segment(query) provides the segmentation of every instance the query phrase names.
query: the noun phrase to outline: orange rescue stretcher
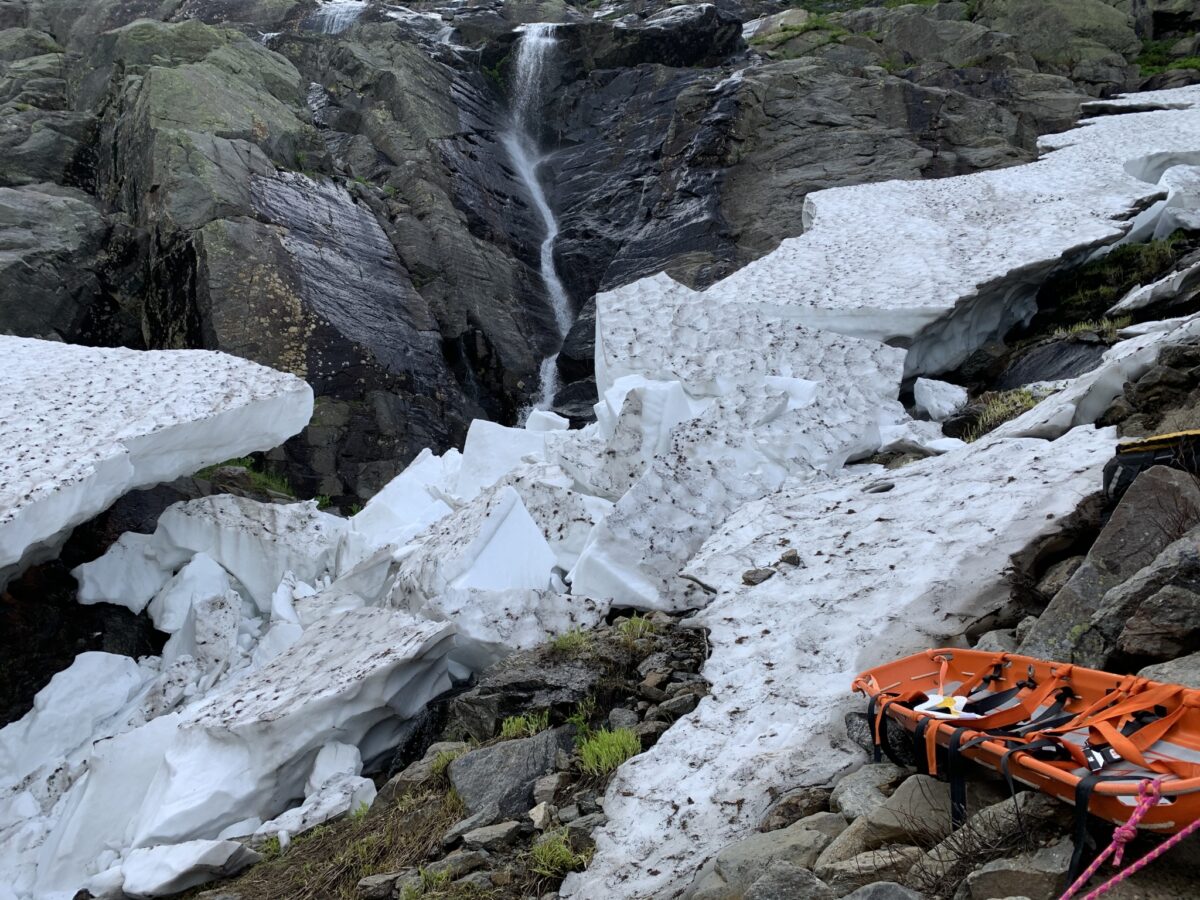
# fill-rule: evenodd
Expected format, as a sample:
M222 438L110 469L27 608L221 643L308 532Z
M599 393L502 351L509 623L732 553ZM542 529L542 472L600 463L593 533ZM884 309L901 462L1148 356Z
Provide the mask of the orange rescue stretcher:
M887 736L888 721L901 725L911 736L919 770L949 780L954 826L962 823L966 809L964 759L989 767L1003 775L1012 790L1018 781L1076 806L1076 871L1081 863L1088 812L1119 825L1127 820L1137 804L1139 786L1148 779L1161 779L1162 800L1138 824L1142 828L1173 835L1200 817L1200 690L1018 655L959 649L934 649L873 668L856 677L852 688L867 695L877 762L885 752L897 762Z

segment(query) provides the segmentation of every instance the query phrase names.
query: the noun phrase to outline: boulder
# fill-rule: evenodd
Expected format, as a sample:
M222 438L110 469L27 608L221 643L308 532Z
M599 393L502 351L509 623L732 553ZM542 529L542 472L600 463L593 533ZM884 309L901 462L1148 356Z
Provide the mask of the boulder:
M1194 653L1170 661L1145 667L1138 672L1139 676L1166 683L1178 683L1190 688L1200 690L1200 653Z
M1200 489L1193 478L1185 473L1163 467L1154 467L1138 475L1089 551L1084 562L1054 598L1018 648L1021 654L1064 661L1074 661L1080 640L1089 629L1093 614L1108 591L1125 581L1149 563L1172 542L1200 520Z
M487 825L504 819L523 817L533 805L533 786L538 779L555 770L558 753L570 753L574 745L573 728L564 727L545 731L530 738L506 741L469 752L453 761L447 769L451 782L471 816L472 827Z
M372 807L372 811L385 811L399 800L424 784L433 776L434 765L446 755L460 755L469 749L469 743L452 742L436 742L429 747L423 757L389 779L380 789Z
M810 870L783 860L775 860L768 865L764 874L756 880L744 894L744 900L830 900L834 900L837 896L833 889L816 877Z
M489 740L496 735L503 720L507 717L538 709L561 709L568 713L579 703L594 692L604 674L603 666L592 659L562 658L540 650L513 654L484 673L474 687L451 700L449 710L451 725L449 730L480 741Z
M865 815L885 802L888 796L885 792L903 780L910 773L888 762L864 766L838 781L830 796L830 809L852 820Z
M883 881L865 885L842 898L842 900L924 900L924 895L894 882Z
M507 821L470 830L462 835L463 846L469 850L480 850L495 851L511 845L516 842L522 830L521 823L514 821Z
M1088 628L1077 639L1077 661L1092 667L1105 668L1116 652L1147 660L1166 660L1192 651L1192 618L1200 589L1200 529L1193 529L1187 535L1171 543L1148 564L1127 580L1108 591L1091 617Z
M1030 854L1025 854L1009 859L993 860L969 875L966 882L970 900L991 900L995 898L1021 895L1033 900L1056 900L1067 887L1072 850L1071 841L1065 840Z
M1160 660L1169 660L1194 651L1200 647L1200 594L1179 586L1167 585L1143 602L1135 614L1127 621L1118 641L1117 650L1133 657Z
M1015 652L1017 645L1016 636L1013 629L999 629L986 632L977 640L973 649L990 652Z
M919 847L896 845L883 849L868 851L837 863L818 865L815 871L820 878L835 887L854 887L876 879L887 880L901 880L923 855Z
M806 827L801 820L790 827L771 832L755 834L722 850L700 870L686 896L691 900L734 900L741 897L772 862L779 861L803 868L811 868L816 862L821 852L832 840L828 834Z
M827 809L831 792L829 788L818 786L807 786L794 789L783 794L768 810L759 829L763 831L774 831L788 826L798 821Z
M1050 4L1034 0L982 0L975 7L975 21L1016 37L1022 49L1032 55L1041 70L1066 75L1098 92L1124 86L1127 61L1140 51L1140 43L1129 16L1101 0L1063 0Z
M93 200L81 192L48 184L21 188L0 187L0 333L78 341L93 305L102 294L95 261L107 232L106 225Z
M872 754L874 750L873 723L865 713L857 712L848 712L843 719L848 737L865 751ZM894 757L907 765L915 765L915 758L911 740L901 727L888 727L887 732L887 740L891 753L888 758Z

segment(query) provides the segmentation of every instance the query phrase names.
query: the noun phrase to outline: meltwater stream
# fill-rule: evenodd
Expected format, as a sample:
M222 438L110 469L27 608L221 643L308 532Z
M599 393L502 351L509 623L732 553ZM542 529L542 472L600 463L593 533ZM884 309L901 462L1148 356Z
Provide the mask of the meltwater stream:
M538 178L538 168L544 157L540 155L537 143L536 117L540 109L546 64L553 51L556 41L553 24L540 23L523 26L516 50L512 95L513 119L511 129L501 138L509 153L516 174L525 185L545 226L544 236L540 249L540 273L553 310L560 340L565 337L571 325L571 316L568 297L556 269L553 252L558 232L558 224ZM534 409L546 409L551 406L558 387L557 352L543 359L540 370L540 390Z

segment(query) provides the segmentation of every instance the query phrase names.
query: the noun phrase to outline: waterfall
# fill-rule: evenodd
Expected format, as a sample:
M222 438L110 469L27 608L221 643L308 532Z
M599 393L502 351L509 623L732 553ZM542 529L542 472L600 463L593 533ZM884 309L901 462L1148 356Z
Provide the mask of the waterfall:
M512 88L512 125L502 140L508 151L517 176L526 186L545 228L544 236L540 249L540 274L553 310L560 341L565 337L572 323L568 297L556 269L553 252L558 232L558 224L538 177L538 167L545 157L540 154L537 140L538 126L537 117L540 110L546 65L556 43L553 24L540 23L523 26L516 50ZM557 352L544 359L541 365L539 396L533 408L546 409L550 407L558 387Z
M361 15L366 10L367 0L322 0L318 9L313 16L318 31L327 34L338 34L350 27Z

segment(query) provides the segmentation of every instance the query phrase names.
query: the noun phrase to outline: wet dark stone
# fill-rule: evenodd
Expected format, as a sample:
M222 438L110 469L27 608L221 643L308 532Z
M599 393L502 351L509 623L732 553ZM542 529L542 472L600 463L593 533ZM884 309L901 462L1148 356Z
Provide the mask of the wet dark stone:
M1064 339L1042 344L1021 355L1007 366L996 382L995 390L1004 390L1016 388L1039 381L1051 381L1076 377L1096 368L1109 345L1098 339Z

